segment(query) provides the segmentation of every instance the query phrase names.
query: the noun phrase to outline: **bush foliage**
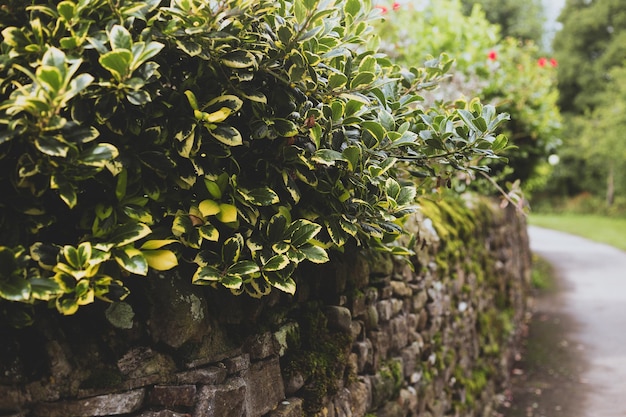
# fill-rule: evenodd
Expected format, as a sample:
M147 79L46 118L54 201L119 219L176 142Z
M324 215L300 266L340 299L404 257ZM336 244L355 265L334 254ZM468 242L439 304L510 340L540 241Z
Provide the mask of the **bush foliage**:
M371 6L361 0L175 0L113 1L99 0L57 1L34 0L28 7L17 1L4 6L0 58L0 188L0 294L3 313L15 325L27 325L32 319L31 305L42 300L67 316L97 298L114 303L127 297L129 280L178 267L196 284L227 287L234 293L261 297L274 288L294 294L294 275L300 262L326 263L332 250L340 250L346 245L362 245L400 255L411 253L394 242L402 231L402 219L416 209L415 198L460 170L488 169L478 161L491 160L506 146L506 138L493 133L508 116L476 101L426 107L418 92L435 87L453 63L444 56L416 68L400 68L372 46Z
M558 62L550 57L543 56L538 46L532 42L510 37L500 38L500 28L487 20L484 12L476 3L468 16L464 15L462 5L468 3L457 0L425 1L419 5L409 3L385 8L384 21L376 25L382 39L381 48L398 63L405 65L413 65L424 56L445 52L456 61L451 73L451 81L445 83L445 88L433 98L440 100L453 100L459 97L479 97L482 102L496 105L498 109L510 115L510 121L504 125L504 132L514 147L506 155L508 159L507 164L494 164L492 174L501 172L500 179L509 181L521 180L527 191L534 187L544 174L548 156L560 145L561 116L557 105L558 95L556 80Z

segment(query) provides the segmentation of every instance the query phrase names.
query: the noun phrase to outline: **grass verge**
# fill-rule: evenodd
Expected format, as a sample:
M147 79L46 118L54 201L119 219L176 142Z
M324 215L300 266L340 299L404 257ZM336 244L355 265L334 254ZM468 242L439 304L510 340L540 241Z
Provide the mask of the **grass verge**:
M605 243L618 248L622 250L626 250L626 219L622 218L613 218L591 215L565 214L531 214L529 217L529 224L537 226L562 231L583 237L598 242Z

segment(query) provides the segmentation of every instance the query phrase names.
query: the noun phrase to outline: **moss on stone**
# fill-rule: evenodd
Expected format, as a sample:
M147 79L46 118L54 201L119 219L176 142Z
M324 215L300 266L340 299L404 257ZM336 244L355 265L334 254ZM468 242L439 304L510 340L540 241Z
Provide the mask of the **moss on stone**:
M119 385L122 381L122 376L119 370L108 368L93 368L88 377L81 383L80 387L83 389L98 389L111 388Z
M304 410L307 415L313 415L321 410L327 397L336 393L339 381L350 379L350 375L346 375L347 370L347 359L352 343L352 335L339 332L331 332L328 327L327 319L322 312L319 304L313 303L300 307L296 319L300 326L299 343L293 343L282 360L282 368L287 377L296 373L308 376L307 381L299 394L304 398Z

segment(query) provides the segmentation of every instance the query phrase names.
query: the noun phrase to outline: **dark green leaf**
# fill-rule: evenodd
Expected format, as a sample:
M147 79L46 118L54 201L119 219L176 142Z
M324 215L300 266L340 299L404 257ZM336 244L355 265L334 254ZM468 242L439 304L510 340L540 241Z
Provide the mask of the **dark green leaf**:
M279 254L272 257L264 264L262 268L264 272L268 272L281 270L287 267L290 263L289 259L286 255Z
M131 247L126 247L116 251L115 250L114 257L118 264L127 271L131 273L144 276L147 275L148 269L148 264L147 260L140 250Z
M60 247L47 243L37 242L30 246L30 254L33 260L39 263L40 266L45 269L51 270L53 266L57 263L57 258L60 251ZM10 267L0 262L0 269L4 271L10 270Z
M66 157L71 147L69 144L64 141L62 137L58 136L41 136L35 139L35 145L39 151L47 155L57 157Z
M147 151L140 154L139 155L140 160L147 166L156 171L160 173L166 174L172 172L176 167L176 163L163 152L159 151Z
M270 242L278 242L284 239L285 234L287 225L287 218L281 214L277 213L271 217L268 223L267 228L267 237Z
M362 123L362 127L366 130L371 133L373 137L378 141L376 142L380 142L384 139L385 135L385 131L386 132L384 128L380 123L372 121L365 121Z
M241 69L256 66L256 61L255 57L251 52L243 50L236 50L226 54L222 56L221 60L223 64L227 66L227 67Z
M376 74L369 72L359 72L351 81L349 86L353 89L357 89L362 88L373 83L376 78Z
M243 236L237 234L227 239L226 239L222 246L221 255L222 253L222 262L227 265L237 262L241 254L241 251L243 247Z
M297 135L299 131L298 126L293 122L289 120L281 118L274 118L272 120L275 129L278 134L283 137L292 137Z
M317 235L322 228L319 224L314 223L304 219L298 219L291 224L288 228L286 232L289 236L291 245L295 247L299 247Z
M347 84L348 80L346 76L344 74L340 73L334 73L329 77L328 82L328 88L333 89L338 89L342 88Z
M296 284L294 280L290 277L285 279L268 279L269 283L274 287L284 292L289 294L294 295L296 290Z
M15 276L0 276L0 297L12 301L24 301L29 299L31 292L31 288L29 283L21 277Z
M77 203L77 195L76 190L73 184L66 179L62 177L57 175L50 178L50 187L57 190L61 199L62 199L69 208L73 208Z
M118 156L118 152L117 148L110 144L105 143L101 143L96 146L90 149L83 151L79 156L79 160L81 164L96 167L103 168L107 162L109 162L114 159Z
M127 99L131 104L139 106L144 105L151 102L151 97L148 91L142 90L137 91L130 91L126 96Z
M149 59L155 56L163 49L164 45L161 43L152 41L146 44L143 42L138 42L132 45L133 60L132 61L131 69L134 70L144 63Z
M226 145L231 146L239 146L243 144L243 140L241 135L239 131L233 127L222 123L209 127L210 134L216 139L220 142Z
M262 206L267 206L278 203L280 201L279 197L271 188L267 187L261 187L250 190L245 189L240 187L237 192L247 201L255 205Z
M227 275L246 276L251 275L256 273L260 271L259 266L255 262L248 260L243 260L245 261L240 261L233 264L227 269Z
M238 275L226 275L221 278L220 283L225 287L231 289L238 289L242 286L243 282L242 278Z
M127 245L149 235L152 231L147 225L140 223L127 223L116 228L113 234L109 237L109 241L115 244L115 246L120 247Z
M204 266L197 269L192 278L192 283L199 285L205 285L213 283L220 281L223 275L221 271L216 268L212 266Z
M331 221L326 221L325 223L327 231L330 236L333 243L340 247L344 245L347 241L348 235L341 227L337 221Z
M311 158L312 161L319 164L329 166L335 165L336 161L340 161L349 162L343 157L342 153L335 151L331 149L320 149L314 153L314 154Z
M311 262L319 264L328 262L330 260L327 253L323 248L316 246L307 244L300 247L299 250L304 254L305 258Z
M49 299L60 291L60 287L54 280L45 278L30 278L29 282L31 289L31 297L35 299L44 300L44 301Z
M176 44L178 47L180 49L192 57L197 56L202 52L202 48L201 45L195 42L191 41L176 40Z

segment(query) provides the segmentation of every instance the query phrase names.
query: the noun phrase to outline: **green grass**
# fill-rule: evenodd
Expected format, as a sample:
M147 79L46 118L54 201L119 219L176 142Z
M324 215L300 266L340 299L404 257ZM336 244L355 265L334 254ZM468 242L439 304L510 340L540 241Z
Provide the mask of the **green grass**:
M555 290L555 279L553 266L548 261L536 254L532 254L532 259L531 282L533 287L539 290L548 292Z
M598 242L602 242L626 251L626 218L613 218L591 215L565 214L531 214L529 217L529 224L537 226L562 231L583 237Z

